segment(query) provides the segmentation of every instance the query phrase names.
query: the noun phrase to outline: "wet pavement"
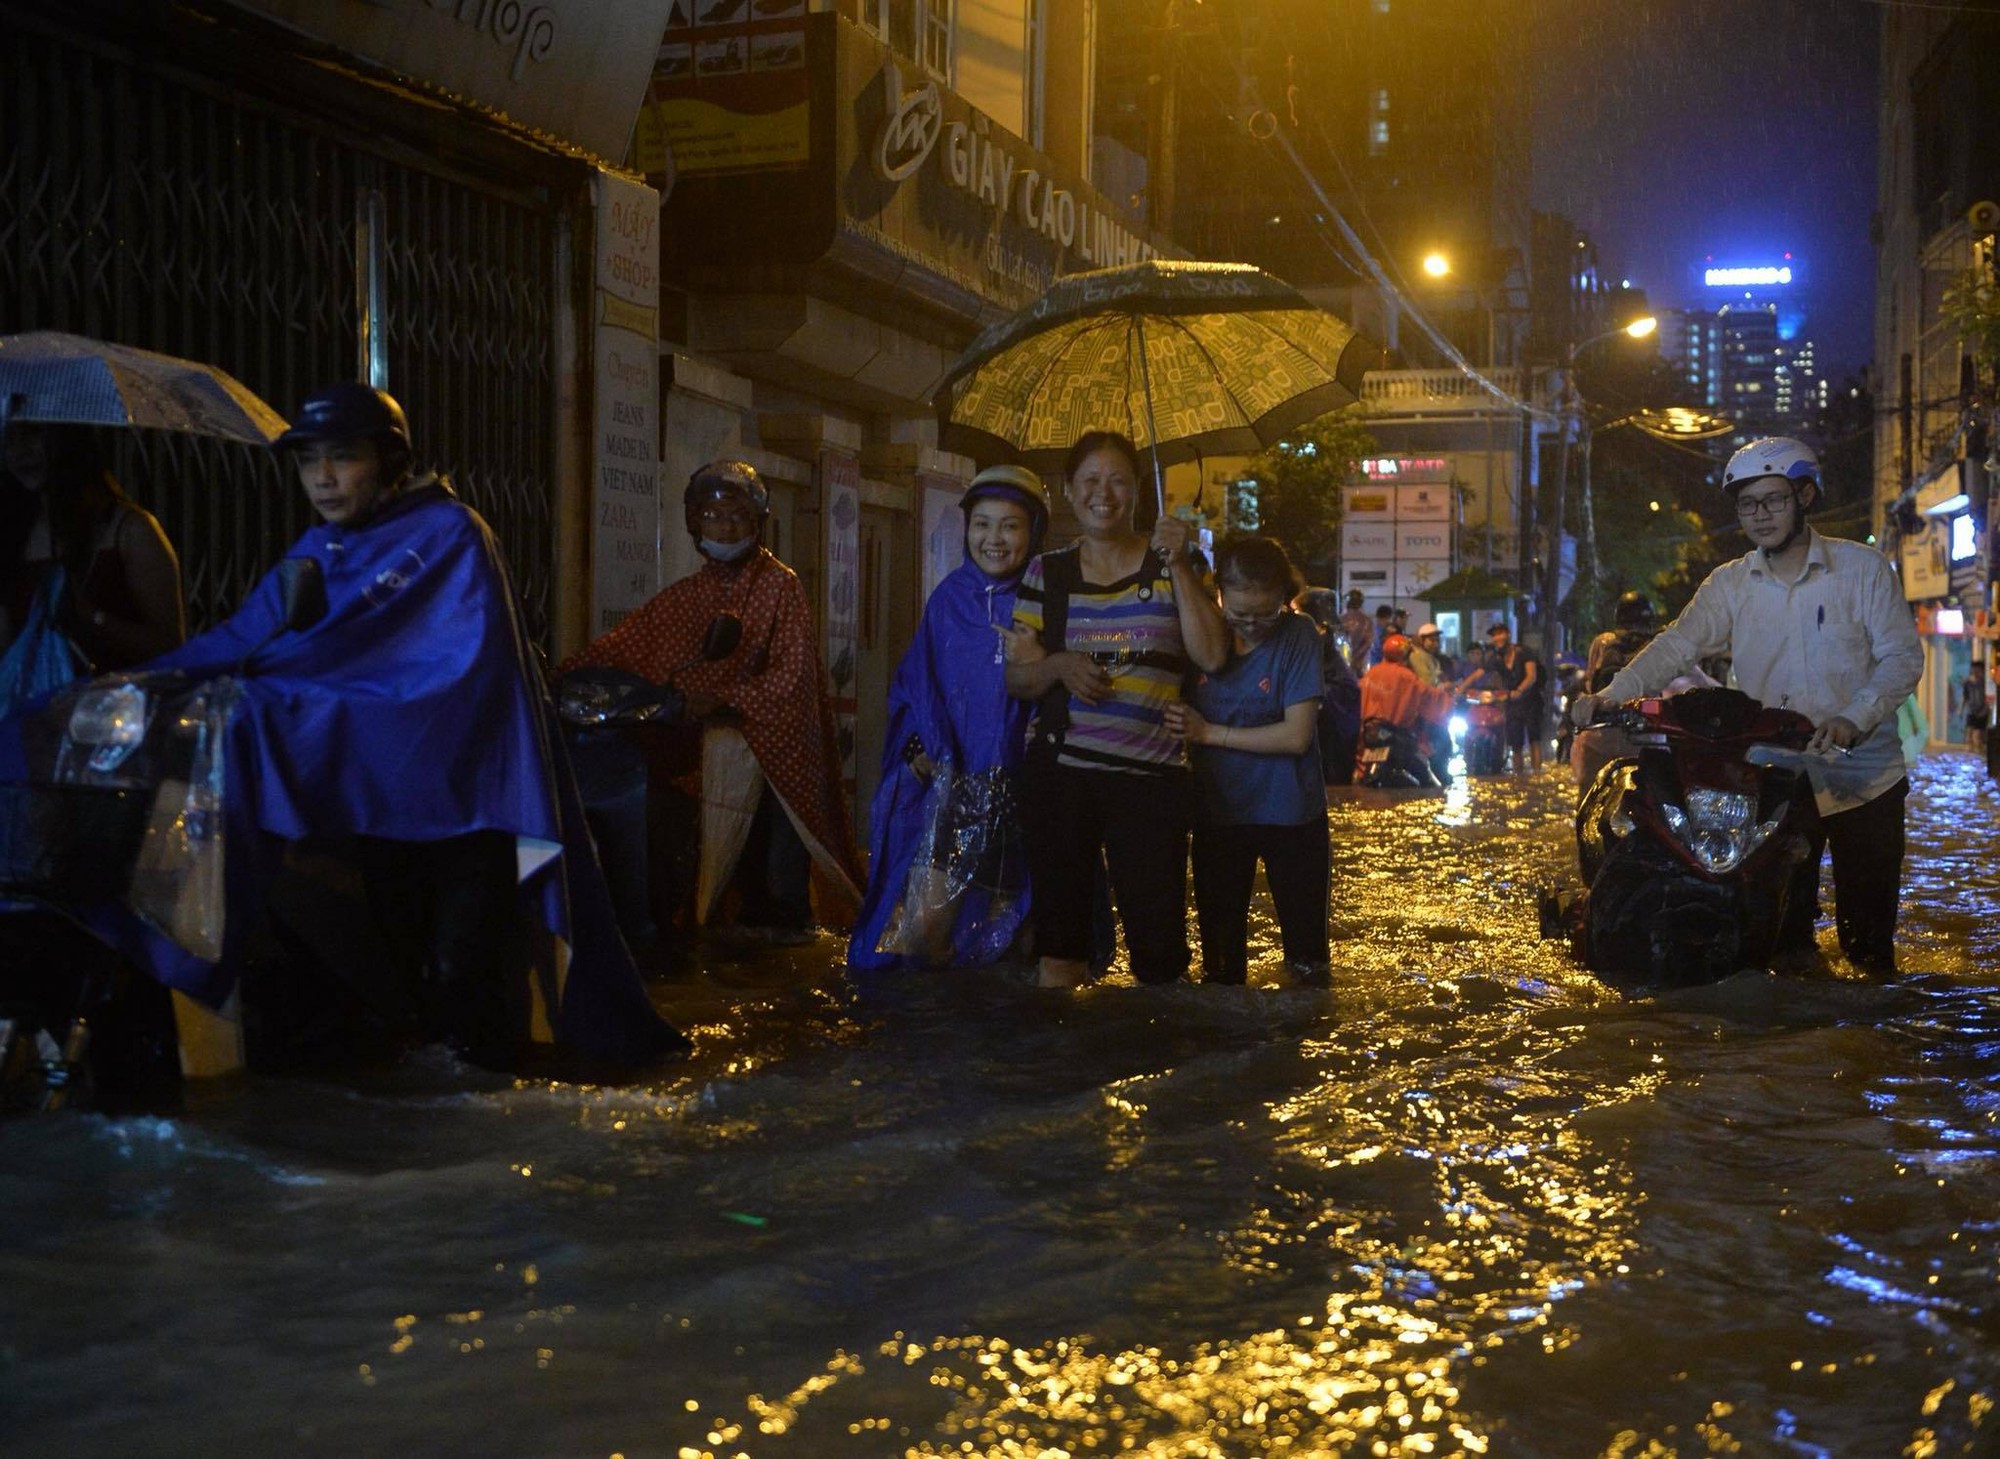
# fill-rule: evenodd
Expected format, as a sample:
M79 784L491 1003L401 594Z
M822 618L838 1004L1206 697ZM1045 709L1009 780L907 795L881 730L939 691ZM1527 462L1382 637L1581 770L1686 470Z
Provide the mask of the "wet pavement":
M1654 999L1612 993L1536 937L1536 893L1568 869L1568 788L1555 773L1421 797L1357 796L1334 807L1334 992L1279 987L1276 945L1253 947L1252 987L1142 989L1117 976L1078 994L1038 991L1019 968L849 984L833 944L712 959L706 973L656 990L699 1047L692 1061L644 1089L508 1084L427 1054L364 1080L261 1080L203 1093L181 1119L27 1119L0 1128L0 1454L25 1455L825 1456L958 1455L1977 1455L2000 1450L2000 794L1967 756L1941 756L1917 771L1900 978L1750 976Z

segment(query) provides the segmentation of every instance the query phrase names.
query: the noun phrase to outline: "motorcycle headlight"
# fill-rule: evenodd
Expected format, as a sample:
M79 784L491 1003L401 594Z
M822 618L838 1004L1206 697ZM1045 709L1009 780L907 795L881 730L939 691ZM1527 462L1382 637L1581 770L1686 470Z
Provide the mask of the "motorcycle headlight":
M97 747L114 747L128 751L143 742L147 720L146 692L135 684L122 683L86 690L79 695L72 709L67 734L75 743Z
M1744 794L1705 789L1688 790L1686 808L1669 803L1662 808L1669 827L1705 870L1713 874L1724 874L1735 869L1777 830L1778 820L1754 823L1754 799Z

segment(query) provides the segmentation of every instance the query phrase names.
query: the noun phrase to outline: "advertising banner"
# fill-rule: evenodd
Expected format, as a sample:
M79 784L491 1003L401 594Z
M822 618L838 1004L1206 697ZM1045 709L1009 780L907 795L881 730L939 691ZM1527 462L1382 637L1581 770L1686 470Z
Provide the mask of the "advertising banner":
M955 484L941 487L925 484L921 500L922 564L921 601L927 602L940 583L959 565L963 558L963 514L958 504L963 489Z
M1923 530L1901 540L1900 563L1905 600L1912 601L1943 597L1950 591L1951 582L1947 554L1948 538L1945 524L1937 519L1926 519Z
M1366 561L1344 560L1340 569L1342 595L1358 589L1370 602L1388 599L1393 594L1396 565L1393 561Z
M669 10L685 11L693 0L406 0L332 4L325 0L236 0L240 4L345 51L487 105L516 122L573 142L613 163L623 162Z
M811 154L806 0L673 0L635 138L638 167L645 174L683 177L804 166Z
M824 545L825 627L823 658L830 680L830 692L845 781L851 799L855 782L855 724L860 595L860 465L858 457L843 451L821 450L819 460Z
M1343 487L1343 522L1362 521L1392 522L1395 518L1393 487L1364 485Z
M1399 485L1394 490L1396 520L1400 522L1426 522L1449 523L1451 519L1452 489L1447 485Z
M1441 560L1399 560L1396 565L1395 596L1399 599L1415 599L1449 575L1449 561Z
M1393 559L1396 555L1397 528L1391 522L1367 520L1347 520L1342 522L1341 551L1343 559L1367 560L1376 559Z
M594 369L591 637L603 634L659 589L659 541L658 300L659 196L649 186L600 170L593 183L596 218L592 324Z
M1394 556L1399 560L1448 561L1451 555L1451 534L1447 523L1418 523L1398 522L1395 527L1395 545Z

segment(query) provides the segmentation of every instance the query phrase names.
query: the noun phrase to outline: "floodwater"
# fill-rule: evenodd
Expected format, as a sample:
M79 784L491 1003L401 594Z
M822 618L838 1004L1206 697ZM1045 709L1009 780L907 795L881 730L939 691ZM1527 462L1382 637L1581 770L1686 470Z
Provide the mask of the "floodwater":
M1536 939L1535 891L1567 867L1566 785L1483 781L1444 798L1354 800L1335 807L1335 992L1273 988L1274 950L1243 989L1102 985L1077 995L1037 991L1015 970L849 986L827 946L725 962L659 996L699 1040L696 1058L649 1088L512 1087L429 1054L365 1081L262 1080L204 1095L176 1120L53 1117L0 1127L0 1452L9 1455L834 1456L955 1455L1973 1455L2000 1452L2000 881L1993 846L2000 796L1967 756L1942 756L1917 772L1901 978L1893 983L1745 976L1700 992L1626 1000Z

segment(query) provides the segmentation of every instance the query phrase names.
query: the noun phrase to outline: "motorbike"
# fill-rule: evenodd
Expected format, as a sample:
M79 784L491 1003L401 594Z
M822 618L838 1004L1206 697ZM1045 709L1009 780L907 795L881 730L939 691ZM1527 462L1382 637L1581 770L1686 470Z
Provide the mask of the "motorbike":
M1571 716L1571 707L1575 701L1587 688L1585 666L1568 659L1559 659L1556 666L1557 733L1555 751L1556 758L1560 761L1569 759L1576 729Z
M1507 712L1504 691L1486 688L1466 690L1460 697L1465 710L1462 748L1466 773L1473 776L1499 775L1505 768L1507 740Z
M650 729L686 724L686 699L673 678L697 663L726 660L740 644L744 625L738 616L723 612L708 623L699 652L674 668L659 683L625 670L590 665L567 672L556 684L556 701L590 832L608 881L621 932L636 951L654 945L659 935L652 912L652 837L648 824L648 760L639 739Z
M1568 938L1575 956L1606 980L1659 986L1710 983L1747 967L1769 967L1797 876L1810 851L1802 820L1809 813L1802 751L1814 728L1800 713L1765 706L1737 689L1697 688L1663 698L1639 700L1600 716L1594 726L1622 729L1638 752L1604 765L1583 795L1574 819L1582 892L1546 894L1541 907L1543 936Z
M1371 716L1362 723L1356 755L1355 783L1363 787L1380 789L1433 788L1440 784L1416 729L1397 725L1386 719Z
M18 727L29 777L0 789L0 1110L57 1109L71 1104L111 1109L169 1107L178 1102L191 1025L215 1018L187 1004L178 1011L170 991L94 935L87 924L93 908L120 902L154 930L201 957L220 957L224 914L223 835L225 793L222 741L254 648L232 676L195 681L175 672L124 674L74 682L31 711ZM285 613L276 635L310 627L328 611L319 563L301 558L279 564Z

